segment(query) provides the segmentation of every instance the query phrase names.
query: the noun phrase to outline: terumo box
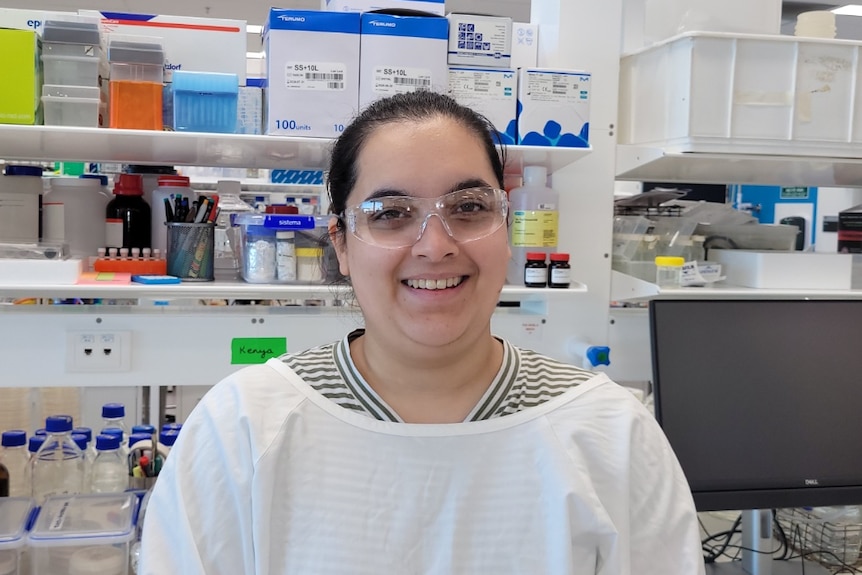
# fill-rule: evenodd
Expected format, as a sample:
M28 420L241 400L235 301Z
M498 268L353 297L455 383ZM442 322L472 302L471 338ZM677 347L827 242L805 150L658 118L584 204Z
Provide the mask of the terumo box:
M170 82L174 70L236 74L240 85L245 85L246 79L247 38L246 21L163 15L135 14L88 10L79 10L80 15L98 19L101 23L103 50L105 54L112 35L127 37L132 36L159 37L165 53L164 80Z
M361 15L360 85L359 98L360 108L373 101L393 94L423 90L445 93L448 88L447 46L448 24L446 18L434 16L407 16L369 12Z
M512 19L507 17L454 13L448 14L449 28L448 63L452 65L509 68L511 64L512 38Z
M364 12L376 10L401 9L417 10L440 16L445 16L445 0L321 0L321 10L333 11Z
M360 13L271 9L264 33L264 44L266 61L265 130L266 134L336 138L357 112L359 92Z
M589 120L591 75L585 72L570 70L535 68L519 69L518 88L518 144L527 145L562 147L589 147Z
M846 290L851 289L852 261L852 254L836 254L790 251L765 251L714 249L709 252L709 259L722 264L722 268L728 284L745 287L775 289L823 289Z
M491 121L496 131L495 135L498 141L513 146L517 141L517 123L516 119L517 97L517 78L514 70L504 70L461 67L449 67L449 94L459 103L470 108L483 115Z

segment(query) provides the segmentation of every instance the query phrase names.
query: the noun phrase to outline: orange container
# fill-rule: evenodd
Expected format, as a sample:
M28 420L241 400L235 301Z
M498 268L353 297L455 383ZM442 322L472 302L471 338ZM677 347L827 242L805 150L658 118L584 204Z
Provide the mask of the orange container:
M99 272L127 272L133 274L158 275L165 275L167 271L166 259L130 258L99 258L94 261L93 266L94 271Z
M151 130L161 131L163 127L162 106L162 84L153 82L128 80L110 80L110 128L117 128Z

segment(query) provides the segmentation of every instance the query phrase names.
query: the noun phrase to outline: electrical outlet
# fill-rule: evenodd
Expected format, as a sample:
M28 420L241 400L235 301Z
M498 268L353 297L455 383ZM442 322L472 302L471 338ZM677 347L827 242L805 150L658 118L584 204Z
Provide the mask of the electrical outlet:
M131 331L73 331L67 333L66 372L116 372L131 371Z

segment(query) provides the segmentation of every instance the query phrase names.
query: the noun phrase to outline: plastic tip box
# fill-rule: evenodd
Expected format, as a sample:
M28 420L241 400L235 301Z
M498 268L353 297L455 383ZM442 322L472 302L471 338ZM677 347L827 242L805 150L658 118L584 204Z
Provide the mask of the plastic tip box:
M94 573L101 575L124 575L128 574L130 544L134 537L137 516L138 498L133 492L124 493L58 496L48 498L43 505L29 535L30 558L32 575L90 575Z
M30 498L5 498L0 498L0 575L25 575L22 564L22 555L26 542L26 528L35 504L34 500Z
M50 85L98 86L98 73L101 51L99 25L94 22L82 22L49 20L44 23L42 31L42 56L44 83Z
M94 87L71 85L51 85L45 84L42 90L42 99L45 125L89 127L98 127L99 119L100 91L98 87Z
M171 88L173 99L173 130L217 133L235 133L237 125L238 77L234 74L180 71L176 69L173 73Z
M110 65L110 127L117 128L159 130L163 129L162 106L162 85L164 69L164 53L161 44L148 42L132 42L112 40L108 49L108 58Z

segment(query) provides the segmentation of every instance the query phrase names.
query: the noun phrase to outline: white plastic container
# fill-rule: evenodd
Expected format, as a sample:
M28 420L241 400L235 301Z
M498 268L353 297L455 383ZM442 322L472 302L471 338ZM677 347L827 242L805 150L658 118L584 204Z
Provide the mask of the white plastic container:
M107 204L111 197L105 193L107 178L103 176L99 178L53 178L49 180L49 188L44 197L42 208L43 239L68 243L70 254L83 258L96 255L99 248L105 246L105 234L104 215ZM104 178L104 187L100 178Z
M835 13L827 10L816 10L801 13L797 15L797 21L795 26L794 35L800 37L826 38L829 39L835 38L836 32L836 18Z
M250 283L280 283L319 284L325 280L324 265L323 259L328 237L328 217L293 214L276 214L240 213L234 219L234 223L238 228L241 278ZM279 255L279 241L285 242L292 241L293 257L289 257L286 245L282 246ZM278 233L293 232L293 239L284 235L279 239ZM296 266L295 274L284 268L291 264Z
M532 252L549 254L556 251L558 234L559 206L559 193L547 186L547 168L540 166L525 166L523 173L524 185L509 192L510 243L512 255L510 260L507 275L507 283L524 286L524 269L527 253Z
M3 176L0 176L0 241L7 240L11 241L22 240L36 241L39 237L39 207L40 199L43 189L41 167L31 166L7 165Z
M738 35L715 33L687 33L621 58L619 126L619 143L661 147L674 152L716 152L858 156L857 142L862 142L862 92L856 87L860 85L859 60L860 42L782 36Z
M100 89L95 87L52 85L47 84L43 86L41 99L44 107L44 124L56 126L99 127Z
M0 498L0 575L27 575L22 564L22 554L25 549L26 539L26 526L35 503L30 497L18 498L12 497L8 498Z
M49 20L44 22L42 33L43 40L41 57L43 65L44 84L98 87L98 71L101 53L99 26L96 22L84 22Z
M29 535L30 558L33 575L126 575L128 571L129 547L135 533L134 517L138 499L134 493L98 494L54 497L46 501Z

